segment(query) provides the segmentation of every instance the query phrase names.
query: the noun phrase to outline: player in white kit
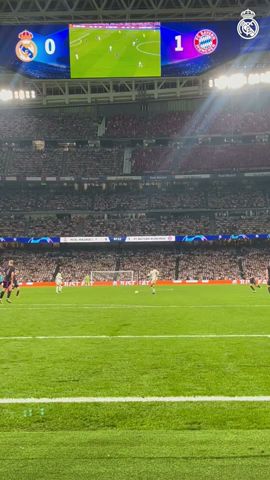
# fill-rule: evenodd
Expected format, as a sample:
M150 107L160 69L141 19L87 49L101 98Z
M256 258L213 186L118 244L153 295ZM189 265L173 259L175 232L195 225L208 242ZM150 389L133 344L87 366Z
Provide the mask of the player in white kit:
M62 287L63 281L62 274L59 272L58 272L55 278L56 288L56 292L57 294L62 292Z
M159 271L156 269L152 269L149 274L148 276L150 280L150 286L152 290L152 294L154 294L156 293L156 289L155 289L159 274Z

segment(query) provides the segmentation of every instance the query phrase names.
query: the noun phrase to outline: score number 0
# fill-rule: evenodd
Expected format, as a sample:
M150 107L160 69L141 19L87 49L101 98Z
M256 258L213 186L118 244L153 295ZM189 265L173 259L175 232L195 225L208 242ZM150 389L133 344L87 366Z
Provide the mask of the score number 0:
M175 50L175 51L180 52L184 50L184 48L182 46L182 36L180 35L179 35L175 36L176 45Z
M45 50L48 55L53 55L55 52L56 48L55 41L53 39L49 38L45 40Z

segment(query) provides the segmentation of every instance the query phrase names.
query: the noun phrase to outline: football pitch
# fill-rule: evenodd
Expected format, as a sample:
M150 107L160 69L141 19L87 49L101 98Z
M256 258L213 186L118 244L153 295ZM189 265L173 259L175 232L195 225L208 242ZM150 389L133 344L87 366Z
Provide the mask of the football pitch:
M152 77L161 75L160 50L160 30L118 30L100 29L70 28L70 52L71 78L99 78L122 77Z
M252 293L248 286L177 286L158 288L156 296L146 287L130 287L64 288L62 295L56 295L53 288L24 288L20 297L1 305L0 352L0 477L6 480L85 479L103 480L146 479L240 479L266 479L270 475L270 297L265 286Z

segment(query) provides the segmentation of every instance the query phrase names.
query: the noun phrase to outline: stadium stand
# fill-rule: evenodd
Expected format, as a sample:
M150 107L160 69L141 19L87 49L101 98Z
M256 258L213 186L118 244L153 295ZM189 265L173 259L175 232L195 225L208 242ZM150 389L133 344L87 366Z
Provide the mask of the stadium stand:
M240 144L238 145L221 145L215 146L201 145L179 148L160 146L144 148L140 147L133 149L131 160L131 175L156 174L172 174L229 172L266 170L270 169L269 144ZM124 150L116 146L112 147L92 147L86 146L79 148L74 147L67 149L49 147L42 151L37 151L25 146L15 146L8 150L1 150L0 175L7 176L37 176L44 177L48 176L65 177L71 176L75 178L113 176L123 175Z
M97 137L97 123L88 113L80 112L80 115L67 111L57 112L48 110L36 111L2 110L0 114L0 136L1 140L10 140L14 141L21 140L65 140L69 141L81 139L90 139Z
M3 178L0 193L0 235L15 237L69 236L180 235L248 233L264 233L270 231L270 211L268 181L249 178L228 183L224 180L201 183L192 179L185 183L167 182L166 175L183 174L268 170L270 164L267 134L270 129L270 112L221 112L210 118L203 116L198 112L174 112L159 114L125 115L107 116L105 137L89 145L87 139L97 139L97 124L87 112L80 116L73 113L37 112L20 113L15 117L13 111L0 115L0 174ZM111 270L117 269L135 270L138 279L144 279L145 271L157 266L163 278L232 279L248 277L252 273L262 276L267 262L266 248L223 247L188 250L172 247L158 247L153 252L145 247L106 251L57 251L31 252L26 264L26 250L15 251L22 280L47 281L53 278L56 267L60 265L66 279L78 281L91 270ZM127 139L168 137L172 142L161 144L127 143L131 151L131 175L156 174L165 175L164 182L146 180L135 184L107 182L106 176L122 176L124 172L125 147L120 140L123 136ZM66 187L55 181L55 186L35 187L26 183L26 176L31 183L31 178L39 177L43 180L52 176L57 180L70 177L79 182L85 178L99 178L105 181L83 187L83 183ZM196 138L189 143L172 141L191 134ZM17 182L7 186L5 179L15 175ZM34 140L46 140L39 151ZM236 140L227 142L226 135L238 135ZM258 133L266 134L266 138L246 137ZM6 258L6 247L2 244L1 255ZM40 267L36 272L35 261Z
M189 111L170 112L156 114L144 112L139 115L127 114L120 114L107 117L105 137L117 138L158 138L163 137L174 138L185 136L228 134L236 134L265 133L270 131L270 111L263 109L259 111L238 111L234 109L225 110L212 114L208 112L202 115L199 108L193 112ZM89 140L97 137L98 131L97 127L98 123L87 110L80 110L80 114L68 110L56 111L32 110L26 111L10 110L2 110L0 117L0 138L4 140L65 140L69 141L76 140Z
M123 153L120 149L116 147L108 149L106 148L92 148L87 146L78 149L72 148L68 150L57 148L48 148L41 152L25 147L13 147L9 154L9 159L2 167L3 169L0 174L10 176L15 175L27 177L36 176L44 177L49 176L71 176L75 178L93 176L95 177L113 174L118 175L122 175Z
M106 132L106 136L111 137L125 137L154 138L167 137L174 138L184 136L188 136L214 134L234 134L261 133L270 131L270 111L245 111L227 110L212 114L208 112L203 114L198 110L194 112L171 112L160 114L123 115L123 114L113 116L108 118Z
M131 216L123 216L119 214L113 215L106 218L100 215L96 216L79 214L45 215L37 214L30 216L17 215L10 216L2 213L0 217L1 223L1 236L6 237L29 236L27 237L58 236L106 236L110 235L114 236L133 235L173 235L177 234L182 235L213 234L235 234L242 233L251 234L268 233L270 230L270 214L255 217L236 215L229 217L199 215L193 216L185 214L180 216L170 215L158 215L154 217L143 215L137 215L135 218Z
M155 173L166 173L170 174L216 172L235 172L243 170L251 170L270 169L269 148L268 144L243 144L236 145L229 144L225 145L194 145L178 148L160 146L134 149L132 155L132 171L134 174Z
M270 114L269 110L257 111L223 111L213 115L207 114L201 115L199 108L193 112L170 112L159 114L124 115L108 116L105 136L98 135L98 125L87 111L77 114L68 111L64 113L31 111L27 112L3 111L0 116L0 176L72 176L76 178L89 177L99 177L111 175L122 175L124 166L124 147L120 140L124 137L134 142L128 145L131 149L131 174L138 175L150 173L161 174L172 174L210 172L251 171L270 168L269 150ZM134 143L135 138L147 138L151 140L148 146L139 142ZM168 139L160 145L154 141L164 137ZM41 150L37 150L36 141L43 141L44 145L40 146ZM108 136L113 139L108 143ZM92 138L92 145L88 144Z
M47 185L40 187L17 185L7 187L3 184L0 190L0 208L11 212L20 211L74 211L72 210L103 212L115 211L124 212L129 211L140 212L156 210L199 210L206 209L210 210L243 209L249 208L258 209L270 206L268 184L264 182L245 181L240 184L240 180L230 183L221 181L208 183L170 184L165 186L160 183L153 185L139 185L131 187L112 184L103 190L101 185L78 191L71 186L67 187L51 187Z

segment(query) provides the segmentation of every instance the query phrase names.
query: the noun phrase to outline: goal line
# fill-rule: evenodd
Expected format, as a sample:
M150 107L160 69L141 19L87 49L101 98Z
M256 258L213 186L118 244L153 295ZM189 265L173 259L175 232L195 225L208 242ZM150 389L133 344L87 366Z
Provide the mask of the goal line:
M162 397L154 396L148 397L135 396L131 397L72 397L30 398L0 398L0 405L23 404L94 404L98 403L100 404L123 403L194 403L225 402L229 403L236 402L242 403L253 402L270 402L270 396L184 396Z

